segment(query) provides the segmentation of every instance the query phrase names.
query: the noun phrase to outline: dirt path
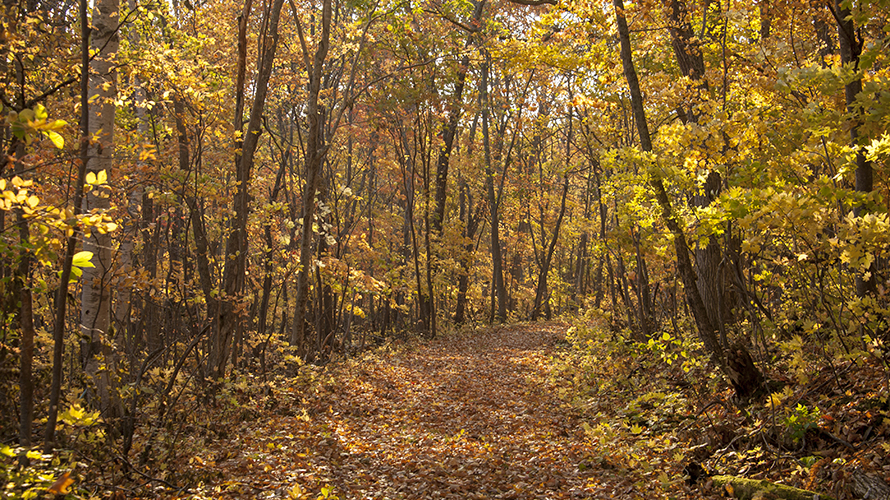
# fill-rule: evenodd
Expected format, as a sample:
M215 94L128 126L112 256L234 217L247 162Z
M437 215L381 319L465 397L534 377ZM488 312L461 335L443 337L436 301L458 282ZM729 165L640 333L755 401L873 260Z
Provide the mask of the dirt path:
M321 384L321 392L306 399L294 392L295 404L259 413L255 421L248 421L224 443L219 443L215 459L204 464L223 473L223 481L204 490L217 496L264 498L317 498L323 486L329 485L340 499L503 498L601 498L597 485L605 472L589 465L592 453L575 418L544 382L547 357L564 333L564 327L535 325L499 328L465 337L412 345L390 356L368 359L346 370L337 370Z

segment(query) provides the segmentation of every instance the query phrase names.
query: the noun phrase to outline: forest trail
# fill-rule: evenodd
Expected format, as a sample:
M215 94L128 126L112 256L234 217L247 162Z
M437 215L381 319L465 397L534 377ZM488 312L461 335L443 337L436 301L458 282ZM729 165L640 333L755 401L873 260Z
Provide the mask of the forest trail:
M547 383L547 360L566 331L564 325L501 326L460 337L406 345L394 353L364 359L361 364L334 369L317 394L310 397L293 392L293 398L305 398L284 411L285 401L276 410L262 412L223 442L216 442L217 459L204 465L222 470L223 481L210 488L214 496L266 498L318 498L322 487L329 486L331 493L342 499L501 498L605 498L617 493L616 486L631 494L631 484L590 464L591 451L576 414L554 395Z

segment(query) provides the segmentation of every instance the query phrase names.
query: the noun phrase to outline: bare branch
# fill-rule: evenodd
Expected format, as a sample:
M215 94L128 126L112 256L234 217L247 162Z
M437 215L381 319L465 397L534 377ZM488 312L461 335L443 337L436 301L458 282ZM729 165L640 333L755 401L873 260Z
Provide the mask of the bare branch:
M511 3L528 6L554 5L557 5L557 0L507 0Z

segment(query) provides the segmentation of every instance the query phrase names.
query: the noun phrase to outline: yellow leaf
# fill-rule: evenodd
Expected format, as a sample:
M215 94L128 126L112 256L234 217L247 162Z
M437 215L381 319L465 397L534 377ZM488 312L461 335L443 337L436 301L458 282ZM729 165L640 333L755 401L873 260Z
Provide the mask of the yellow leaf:
M96 175L92 172L88 172L86 175L86 180L85 178L86 183L92 185L96 183Z
M77 419L81 419L84 415L85 411L80 406L75 404L68 411L69 414L72 418Z
M27 200L27 203L29 207L33 209L36 208L39 203L39 198L36 196L31 195Z
M72 265L79 268L91 267L91 268L96 266L90 262L90 261L94 253L87 251L82 251L77 253L73 256Z
M48 115L46 111L46 108L41 104L37 104L34 109L34 115L36 119L40 120L44 120L46 119Z
M59 149L63 148L64 144L64 138L59 134L54 131L50 130L45 132L46 136L50 139L54 146Z
M289 498L293 500L297 500L301 498L304 494L302 488L299 484L295 484L294 487L289 490L288 494Z

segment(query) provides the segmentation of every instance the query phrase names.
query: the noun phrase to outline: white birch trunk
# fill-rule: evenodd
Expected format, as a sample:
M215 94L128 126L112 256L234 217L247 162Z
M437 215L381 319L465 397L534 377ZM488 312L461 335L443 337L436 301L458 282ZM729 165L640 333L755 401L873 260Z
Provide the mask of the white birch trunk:
M95 0L92 19L91 52L99 52L90 64L89 86L90 104L89 131L93 140L88 152L87 171L97 173L104 170L110 178L114 148L114 129L116 86L115 58L118 48L119 0ZM85 371L95 384L100 409L106 414L111 409L110 370L111 357L110 320L110 272L112 249L111 235L91 231L84 241L84 250L93 253L92 262L95 267L84 269L81 311L81 324L82 338L87 342L82 351ZM94 188L85 196L85 212L96 211L102 212L110 208L106 187Z

